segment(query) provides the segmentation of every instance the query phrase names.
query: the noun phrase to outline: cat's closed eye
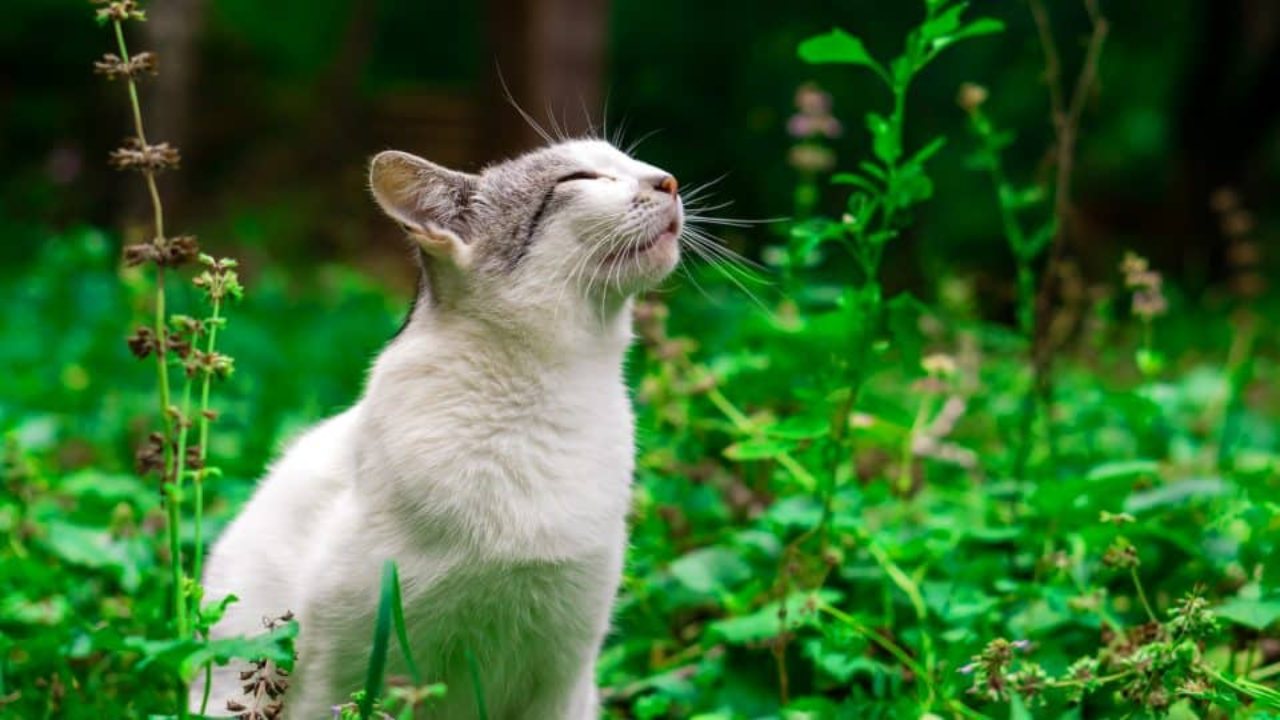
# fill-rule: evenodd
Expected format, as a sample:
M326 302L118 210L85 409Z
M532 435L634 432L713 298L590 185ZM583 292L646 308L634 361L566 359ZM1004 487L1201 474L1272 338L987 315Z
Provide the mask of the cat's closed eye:
M577 171L556 179L558 183L562 183L580 180L590 180L603 178L603 176L598 173L587 171Z

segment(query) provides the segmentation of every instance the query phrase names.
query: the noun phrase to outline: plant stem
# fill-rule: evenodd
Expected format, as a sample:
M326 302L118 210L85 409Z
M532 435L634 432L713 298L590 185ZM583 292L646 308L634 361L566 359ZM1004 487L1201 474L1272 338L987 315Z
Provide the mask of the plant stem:
M1143 586L1135 568L1131 566L1130 571L1131 577L1141 604L1143 607L1150 621L1158 623L1158 619L1149 602L1145 593Z
M202 526L203 514L203 482L207 473L206 467L210 421L209 413L212 372L205 368L201 387L198 449L200 462L200 467L193 477L194 493L194 522L193 577L197 584L201 581L203 553ZM220 323L221 296L214 296L212 300L212 314L208 321L208 339L206 350L211 357L214 352Z
M899 476L897 486L899 494L906 498L912 489L912 478L911 474L912 464L915 454L915 445L916 437L923 427L927 419L932 413L930 397L926 396L919 403L912 425L907 434L901 449Z
M1072 211L1070 188L1081 117L1097 80L1099 61L1109 29L1108 20L1102 16L1096 0L1083 0L1092 28L1083 64L1069 99L1064 96L1061 74L1062 65L1053 35L1049 16L1041 0L1028 0L1045 59L1045 79L1049 89L1051 117L1055 135L1054 158L1056 173L1054 188L1054 206L1057 225L1049 246L1049 254L1036 296L1033 354L1034 386L1043 403L1047 403L1051 396L1053 353L1048 332L1057 267L1060 263L1069 230Z
M163 435L163 480L168 491L167 530L174 598L174 617L178 638L185 639L188 635L186 604L183 587L180 534L179 489L174 483L179 479L174 476L175 459L173 451L174 425L170 410L170 387L167 363L166 333L165 270L157 265L156 281L154 331L156 339L157 376ZM154 172L147 170L144 174L153 213L154 231L153 242L162 243L165 237L163 207L160 198ZM137 141L143 146L147 145L137 87L131 74L125 76ZM121 21L117 19L112 21L114 33L122 61L127 64L130 59ZM179 679L177 704L179 718L187 718L186 684Z

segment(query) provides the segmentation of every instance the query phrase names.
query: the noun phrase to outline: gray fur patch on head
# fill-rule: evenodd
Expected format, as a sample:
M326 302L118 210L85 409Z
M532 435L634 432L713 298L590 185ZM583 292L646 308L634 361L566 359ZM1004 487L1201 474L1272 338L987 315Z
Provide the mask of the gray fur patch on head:
M480 177L479 200L488 224L485 234L488 241L480 258L493 268L508 272L513 271L527 253L541 222L559 210L566 198L555 194L558 179L577 168L553 147L535 151L485 169Z

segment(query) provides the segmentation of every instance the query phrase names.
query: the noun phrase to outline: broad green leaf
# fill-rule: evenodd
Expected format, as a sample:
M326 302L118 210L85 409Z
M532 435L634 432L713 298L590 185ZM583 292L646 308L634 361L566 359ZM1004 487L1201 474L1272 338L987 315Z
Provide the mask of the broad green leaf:
M19 594L7 594L0 599L0 623L9 624L56 626L63 622L72 612L72 606L63 595L55 595L39 600L29 600L26 596Z
M681 585L700 596L714 596L744 581L752 576L752 569L742 558L740 553L730 548L715 546L695 550L681 557L671 564L669 570L671 574Z
M1160 508L1185 505L1194 501L1215 498L1227 493L1231 489L1220 477L1210 477L1173 481L1132 495L1124 502L1124 511L1137 514Z
M784 630L779 612L783 606L781 602L772 602L747 615L719 620L709 626L707 632L709 637L736 645L758 642L778 635ZM786 599L786 630L790 631L800 627L811 626L818 622L813 593L794 593ZM815 594L818 601L830 604L837 602L841 596L839 592L829 589L822 589Z
M931 42L955 32L960 26L960 17L966 9L966 4L962 3L951 7L924 23L920 28L921 37L927 42Z
M1213 610L1216 615L1231 622L1260 632L1280 620L1280 599L1263 600L1259 599L1247 599L1238 597L1229 600Z
M234 659L252 660L266 659L287 670L292 670L294 661L294 644L298 631L298 622L292 621L253 637L240 636L204 641L193 639L171 640L150 640L139 637L125 637L120 642L120 648L138 653L142 656L139 669L155 664L179 675L186 681L193 679L198 671L207 664L224 665Z
M224 665L234 659L266 659L287 670L291 670L294 662L294 644L298 631L297 621L283 624L275 629L252 637L235 637L212 640L205 644L199 644L181 660L179 670L184 680L190 681L204 665L211 662L217 665Z
M872 68L882 72L877 62L869 53L859 38L837 28L825 34L811 37L802 42L798 48L798 55L804 61L811 64L853 64Z
M130 502L140 507L149 508L157 504L158 496L155 490L133 475L105 473L92 470L85 470L68 475L59 482L58 487L61 491L76 497L88 497L95 498L107 503Z
M39 541L51 552L68 564L108 572L120 582L124 589L131 592L137 589L141 581L141 571L152 563L153 554L141 537L115 538L107 531L54 518L47 521Z
M805 495L782 498L767 509L765 517L768 521L784 528L812 528L821 516L822 508L812 497Z

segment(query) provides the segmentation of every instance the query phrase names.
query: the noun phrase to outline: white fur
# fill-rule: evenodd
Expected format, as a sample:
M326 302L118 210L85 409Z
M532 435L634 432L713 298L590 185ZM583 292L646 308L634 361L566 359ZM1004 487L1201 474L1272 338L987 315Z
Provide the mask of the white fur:
M599 715L594 673L623 564L634 450L631 412L621 364L630 336L629 294L665 276L677 259L674 238L623 264L601 262L600 244L641 242L680 214L679 201L653 192L643 182L658 171L596 141L559 145L559 152L607 177L572 183L570 201L546 222L518 273L468 277L466 293L447 311L420 304L409 326L376 358L362 398L348 411L320 423L295 440L212 550L205 579L206 598L238 595L214 636L260 634L263 617L294 611L300 624L299 657L284 704L288 720L322 718L363 684L383 561L398 561L412 652L428 680L448 684L447 698L428 717L477 717L464 653L475 653L491 719L585 720ZM239 690L241 663L215 670L209 713L221 713L228 699L247 702ZM393 647L390 672L405 673ZM192 707L198 710L202 684L192 689Z

